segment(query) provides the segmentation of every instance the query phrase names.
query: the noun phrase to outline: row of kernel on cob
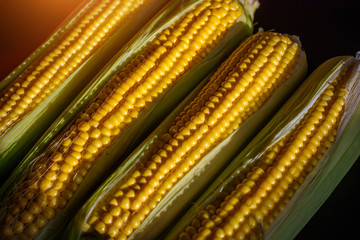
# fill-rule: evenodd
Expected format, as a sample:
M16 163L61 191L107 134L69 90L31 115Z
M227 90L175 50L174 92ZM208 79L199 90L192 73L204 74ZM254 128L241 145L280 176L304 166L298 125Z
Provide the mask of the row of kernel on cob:
M81 111L63 131L49 130L28 154L0 190L2 205L0 212L1 239L225 239L292 238L326 197L359 155L358 137L359 106L358 60L351 57L337 57L323 64L311 75L270 122L270 117L298 86L306 72L306 59L297 39L273 32L259 32L238 45L242 38L251 34L253 14L257 6L257 1L207 1L171 2L139 33L119 52L107 66L52 125L56 129L61 129L66 119L71 119L71 113ZM212 184L181 219L176 221L211 181ZM215 72L206 77L231 51L234 51ZM339 173L330 181L323 181L333 170ZM241 151L249 141L268 121L266 127ZM316 194L316 188L327 188L327 193ZM140 141L156 125L156 129L139 145ZM158 125L163 116L177 105L175 109ZM314 206L307 206L308 199L313 200ZM131 148L140 145L129 155ZM55 140L45 149L55 135ZM102 181L102 186L93 192ZM76 216L68 223L78 209Z
M55 140L46 149L43 141L39 142L33 149L37 154L30 152L0 190L2 205L0 215L3 238L55 238L66 225L70 215L75 212L95 186L100 183L125 155L134 142L141 140L141 135L146 133L175 105L233 50L243 38L251 34L253 12L256 7L248 4L244 7L239 1L227 1L201 0L203 1L171 2L121 51L69 107L55 125L56 129L74 112L83 109L68 126L56 136ZM46 141L54 135L52 128L45 138Z

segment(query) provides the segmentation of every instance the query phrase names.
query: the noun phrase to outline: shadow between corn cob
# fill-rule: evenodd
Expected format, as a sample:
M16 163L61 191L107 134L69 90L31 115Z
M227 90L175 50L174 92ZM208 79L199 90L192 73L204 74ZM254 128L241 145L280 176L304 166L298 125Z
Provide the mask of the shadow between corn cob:
M96 238L103 239L157 239L161 233L184 209L186 205L197 193L238 151L241 147L267 119L275 109L297 85L306 72L306 59L297 42L284 35L270 32L263 32L250 37L241 44L210 78L209 82L189 105L180 107L170 115L114 173L94 194L69 225L67 238L78 239Z
M195 203L168 235L166 239L293 239L296 235L329 195L360 154L359 128L358 124L360 107L359 61L351 57L336 57L324 63L310 75L301 87L267 125L221 174L218 178Z
M0 181L6 178L49 126L101 68L126 42L167 2L163 0L158 1L150 0L137 1L131 0L102 0L98 1L85 1L75 15L70 19L38 49L5 79L0 84Z
M64 118L68 117L68 112L73 112L85 105L87 106L41 155L34 159L35 154L31 153L21 164L2 188L1 233L4 239L21 238L30 238L43 239L58 238L62 228L89 192L119 161L134 141L147 131L194 87L228 54L237 46L241 39L252 33L252 14L258 2L254 2L250 13L238 1L176 1L170 4L138 34L125 48L124 53L119 53L101 74L95 80L90 87L84 90L63 115L56 124L61 125ZM41 142L37 144L42 148L44 144Z

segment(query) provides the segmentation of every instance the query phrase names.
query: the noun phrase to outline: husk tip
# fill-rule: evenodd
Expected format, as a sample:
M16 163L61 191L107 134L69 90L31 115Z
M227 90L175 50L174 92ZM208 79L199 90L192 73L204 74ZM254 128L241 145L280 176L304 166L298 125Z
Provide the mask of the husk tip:
M357 51L357 53L355 55L356 60L360 60L360 51Z
M253 18L254 20L255 11L260 7L260 3L259 0L239 0L243 5L249 16L250 14L252 20Z

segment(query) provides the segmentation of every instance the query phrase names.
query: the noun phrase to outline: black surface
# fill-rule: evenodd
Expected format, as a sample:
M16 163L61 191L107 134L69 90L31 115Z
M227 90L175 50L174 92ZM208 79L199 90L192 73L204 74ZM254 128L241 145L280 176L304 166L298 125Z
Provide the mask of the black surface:
M327 59L340 55L351 55L355 56L356 52L360 50L360 0L348 0L338 1L330 0L326 1L322 0L316 0L312 1L308 0L262 0L260 7L255 15L256 29L261 27L265 30L272 30L299 36L304 49L307 54L310 72ZM357 161L331 195L314 216L297 236L295 240L312 239L360 239L358 235L360 207L360 188L358 184L360 183L360 160Z
M261 27L267 30L275 30L282 33L293 34L299 36L303 46L308 56L310 70L312 70L322 62L332 57L339 55L355 55L356 51L360 50L360 22L359 18L360 12L360 0L345 0L341 1L327 0L287 0L260 0L260 7L256 13L255 17L256 27Z

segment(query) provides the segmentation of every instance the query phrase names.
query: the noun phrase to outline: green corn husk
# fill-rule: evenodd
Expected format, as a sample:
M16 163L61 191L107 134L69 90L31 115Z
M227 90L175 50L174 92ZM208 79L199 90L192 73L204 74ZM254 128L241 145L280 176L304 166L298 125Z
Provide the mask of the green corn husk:
M0 133L0 184L4 181L19 163L21 160L52 123L79 93L111 58L114 54L122 48L135 34L167 1L164 0L156 1L151 0L143 3L142 7L136 11L136 14L127 18L126 22L116 26L102 42L100 46L89 55L86 60L75 69L72 72L60 85L57 89L48 96L39 106L27 113L8 128L4 133ZM70 18L65 21L59 29L41 46L36 50L20 65L2 81L0 83L0 97L18 78L22 78L39 66L39 62L53 50L69 33L75 27L79 24L86 14L91 11L93 7L101 1L89 0L83 2Z
M293 239L331 193L356 160L360 154L360 136L359 132L360 112L360 59L348 56L333 58L325 62L315 70L265 127L229 165L203 194L194 202L192 206L169 232L164 239L188 239L184 231L194 224L195 219L207 206L209 210L209 205L220 204L238 185L244 178L250 166L256 166L260 159L268 149L289 133L302 118L316 100L333 81L339 75L343 73L345 69L350 69L347 74L345 106L340 121L334 141L321 157L310 173L308 173L285 206L281 205L282 210L279 210L274 206L274 221L266 222L254 212L250 214L254 220L252 229L249 234L245 235L245 239ZM243 225L238 223L238 229ZM208 215L211 220L213 215ZM239 205L236 209L241 209ZM232 230L235 235L236 230ZM228 239L233 239L227 235Z
M162 234L181 214L189 205L191 201L201 192L203 188L209 184L219 172L241 149L268 120L274 111L290 94L298 85L306 73L307 67L305 53L301 52L297 66L288 80L276 90L274 94L269 98L261 108L245 121L229 136L221 141L204 156L176 183L172 187L169 191L151 211L140 225L127 239L159 239ZM69 224L66 232L63 238L68 239L107 239L107 235L101 236L95 232L85 232L83 229L92 214L106 199L110 199L112 194L119 188L119 184L124 183L137 167L146 165L146 161L149 159L161 138L169 129L175 120L188 104L189 100L185 99L145 140L114 172L97 190L90 198ZM190 95L196 95L198 90L189 95L189 98L195 98ZM226 66L228 63L224 61L223 65Z
M253 29L252 18L258 4L255 0L245 5L238 1L238 5L243 9L243 13L219 41L215 47L201 60L180 77L174 84L163 92L140 113L136 119L118 136L114 139L111 145L102 151L99 157L90 169L68 203L46 227L42 229L35 239L53 239L60 238L60 234L70 217L78 208L88 195L126 155L151 129L155 125L176 105L212 71L243 39L251 34ZM165 29L203 1L185 1L177 0L170 3L154 18L126 45L122 51L117 53L106 66L78 96L52 125L23 160L0 190L0 195L2 202L2 207L0 215L7 212L8 205L13 204L9 200L12 194L20 194L18 188L19 184L25 181L33 169L48 151L54 151L62 139L62 135L58 134L64 126L74 119L74 115L78 114L95 99L102 89L111 79L118 72L125 66ZM3 227L3 220L0 220ZM67 132L66 128L63 133ZM55 140L49 145L53 139Z

